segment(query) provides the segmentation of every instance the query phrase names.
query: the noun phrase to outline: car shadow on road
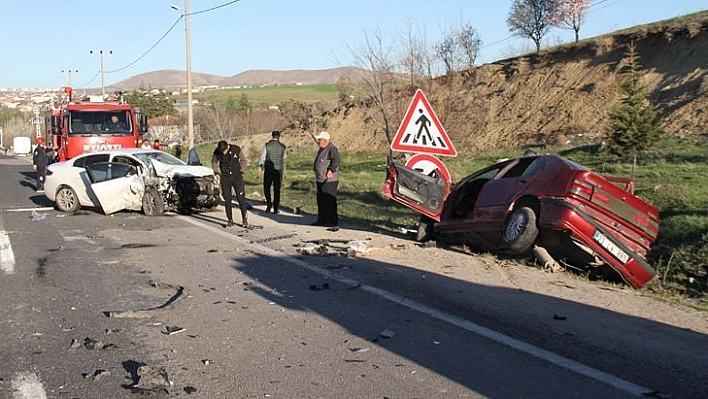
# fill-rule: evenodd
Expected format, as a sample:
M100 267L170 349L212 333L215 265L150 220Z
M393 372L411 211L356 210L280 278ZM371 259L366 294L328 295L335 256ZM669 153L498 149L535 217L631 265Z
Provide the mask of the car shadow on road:
M543 383L549 376L529 370L515 374L514 382L510 382L508 366L495 352L480 350L479 343L491 338L478 331L489 329L509 337L646 387L681 397L692 397L708 391L708 358L698 355L696 348L706 347L708 337L697 332L650 320L580 303L514 288L485 285L463 280L441 270L437 273L424 272L415 268L363 258L313 256L301 258L275 257L253 254L254 257L235 259L234 269L260 283L248 288L270 302L297 312L313 312L335 323L368 343L407 359L413 363L409 368L425 368L486 397L545 397L549 392ZM346 367L355 367L346 359L312 359L330 363L340 362ZM679 376L694 383L678 387L671 381ZM562 362L547 366L547 374L564 367ZM395 331L395 337L387 338L382 331ZM559 284L559 290L573 290L572 286ZM467 330L461 332L450 332L449 328ZM422 318L424 325L415 323Z

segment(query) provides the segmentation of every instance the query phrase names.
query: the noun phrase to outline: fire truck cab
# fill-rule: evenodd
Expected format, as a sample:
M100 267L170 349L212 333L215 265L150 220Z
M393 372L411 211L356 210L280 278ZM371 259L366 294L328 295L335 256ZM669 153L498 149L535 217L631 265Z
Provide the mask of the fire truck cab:
M123 100L123 95L115 99L107 99L102 96L92 96L74 101L71 88L64 88L64 93L60 107L49 112L47 118L48 129L51 133L52 143L57 152L60 162L84 153L121 148L132 148L139 147L144 135L148 131L147 116L141 113L139 108L134 108Z

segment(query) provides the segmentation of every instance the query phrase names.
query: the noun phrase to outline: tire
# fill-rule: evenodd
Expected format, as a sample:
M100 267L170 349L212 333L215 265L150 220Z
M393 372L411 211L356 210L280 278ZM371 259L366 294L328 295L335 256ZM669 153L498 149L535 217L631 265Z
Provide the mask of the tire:
M161 195L157 190L153 189L149 189L144 192L143 198L143 206L142 204L143 211L146 216L160 216L164 214L165 210L165 205L164 200Z
M80 202L76 193L74 189L68 186L62 186L57 192L55 198L55 204L57 209L62 212L69 213L74 213L78 211L81 207Z
M538 236L539 232L536 222L537 218L535 213L530 207L523 207L515 209L507 219L505 223L502 237L505 245L514 252L519 253L524 253L529 251L536 240Z
M433 228L434 221L427 217L421 216L419 220L418 227L416 234L415 240L418 242L423 242L428 240L432 238Z

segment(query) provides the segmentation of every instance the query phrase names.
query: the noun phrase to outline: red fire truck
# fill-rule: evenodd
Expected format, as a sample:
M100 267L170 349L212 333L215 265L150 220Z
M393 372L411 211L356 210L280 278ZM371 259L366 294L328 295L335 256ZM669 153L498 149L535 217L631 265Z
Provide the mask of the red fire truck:
M47 138L51 137L51 143L57 150L58 157L61 162L83 153L109 149L133 147L139 147L144 135L148 131L147 116L140 113L139 108L134 108L125 102L122 97L115 99L106 99L102 96L92 96L79 100L73 99L73 90L69 87L64 87L60 107L49 111L46 118Z

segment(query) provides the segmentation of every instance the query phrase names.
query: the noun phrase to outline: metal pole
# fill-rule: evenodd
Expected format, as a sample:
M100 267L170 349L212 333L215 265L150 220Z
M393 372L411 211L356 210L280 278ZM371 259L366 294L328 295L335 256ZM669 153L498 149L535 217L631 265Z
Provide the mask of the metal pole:
M105 82L104 63L103 52L101 49L100 54L100 68L101 78L102 96L106 97L105 96Z
M61 72L65 72L67 75L67 86L72 88L72 70L68 69L69 70L64 70ZM73 72L77 73L79 72L78 70L74 70Z
M190 150L194 147L194 131L193 110L192 87L191 53L189 19L189 0L185 0L185 6L184 15L185 21L186 43L187 87L187 113L188 135L188 144Z
M104 51L100 49L99 53L100 59L100 70L101 80L102 94L105 98L105 80L104 59ZM112 50L108 50L107 54L112 54ZM93 54L93 50L91 50L89 54Z

